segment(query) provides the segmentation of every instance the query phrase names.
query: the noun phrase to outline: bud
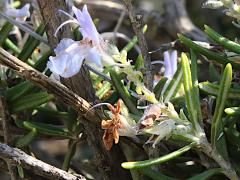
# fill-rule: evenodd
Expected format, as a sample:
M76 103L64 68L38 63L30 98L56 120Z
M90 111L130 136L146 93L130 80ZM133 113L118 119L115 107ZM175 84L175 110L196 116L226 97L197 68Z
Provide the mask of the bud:
M124 50L122 51L121 52L121 53L114 55L113 54L113 58L117 61L121 62L122 64L126 64L127 62L127 52L128 51Z
M142 93L142 91L141 86L137 86L135 90L138 95L141 95Z
M202 7L205 8L216 9L220 8L224 6L223 2L219 1L210 0L208 1L204 3L203 3Z

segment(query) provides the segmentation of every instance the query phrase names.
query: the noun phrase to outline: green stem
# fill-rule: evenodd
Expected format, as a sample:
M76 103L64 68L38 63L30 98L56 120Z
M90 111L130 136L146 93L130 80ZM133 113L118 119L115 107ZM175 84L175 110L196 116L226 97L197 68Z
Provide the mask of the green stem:
M224 56L224 55L220 53L216 53L193 42L193 41L186 37L180 34L178 36L181 42L186 45L190 48L194 50L194 51L199 53L205 56L209 59L217 62L223 65L226 65L227 63L231 63L233 67L234 68L239 70L240 68L240 64L232 61Z
M3 26L0 32L0 45L1 47L7 38L9 34L13 27L13 25L11 24L12 23L6 22Z
M231 85L232 77L232 69L231 64L228 64L225 68L223 75L221 80L220 87L217 98L216 103L215 111L212 119L211 136L211 142L213 146L214 147L218 150L225 159L228 159L228 155L226 146L226 142L224 136L225 135L221 135L223 132L223 127L222 116L224 111L225 103L227 99L227 95L229 91Z
M171 160L179 156L188 151L198 143L193 142L193 143L190 144L178 150L161 157L155 159L151 159L143 161L131 162L125 162L121 164L122 167L126 169L133 169L149 167L154 165L158 165Z
M63 170L68 171L70 164L71 161L74 155L76 150L76 146L77 142L75 141L71 142L69 144L69 149L66 155L65 156L64 161L62 167Z

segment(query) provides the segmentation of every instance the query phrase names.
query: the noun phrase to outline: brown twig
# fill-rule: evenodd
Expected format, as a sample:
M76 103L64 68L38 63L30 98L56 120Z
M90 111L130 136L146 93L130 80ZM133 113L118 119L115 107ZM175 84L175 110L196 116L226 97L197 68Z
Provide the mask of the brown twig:
M0 144L0 157L4 159L10 160L12 163L16 165L21 164L22 167L27 169L30 170L36 174L50 179L63 180L81 180L79 179L85 180L85 177L81 176L75 176L55 167L41 161L27 154L19 149L15 148L13 148L5 144L1 143Z
M5 92L6 88L4 80L2 80L0 79L1 80L0 87L0 115L2 118L2 126L4 138L4 141L5 143L10 145L11 141L11 135L9 127L9 124L11 120L11 116L8 110L5 98ZM10 161L7 161L7 164L11 179L11 180L15 180L17 179L16 172L16 167L13 166Z
M142 23L142 16L138 15L136 16L134 13L134 9L131 3L131 0L123 0L126 8L128 12L131 23L134 31L138 39L139 44L143 58L144 62L144 66L145 74L144 82L147 88L152 91L153 85L152 68L151 63L151 59L149 54L146 40L142 31L143 24Z
M80 113L86 116L87 120L88 120L94 123L99 123L99 118L95 116L94 110L90 110L91 105L85 100L77 95L73 92L61 84L50 79L46 76L34 69L30 66L23 62L6 51L4 49L0 48L0 63L3 65L8 67L13 70L20 76L24 78L29 80L38 86L45 89L49 92L53 94L63 102L71 106Z

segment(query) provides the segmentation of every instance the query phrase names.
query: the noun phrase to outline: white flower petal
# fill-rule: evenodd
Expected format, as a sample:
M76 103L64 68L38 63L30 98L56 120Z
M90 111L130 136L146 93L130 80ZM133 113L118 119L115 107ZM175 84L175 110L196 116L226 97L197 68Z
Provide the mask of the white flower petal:
M48 67L53 73L57 74L62 77L67 78L73 76L78 73L82 65L84 59L88 54L89 50L90 52L91 47L85 44L81 44L80 42L71 40L72 39L63 39L59 44L55 50L55 51L57 55L54 57L50 56L48 64L47 63Z
M67 60L69 56L67 54L62 54L62 55L55 57L51 56L50 55L49 60L47 64L47 67L54 73L60 75L63 73L67 63Z
M66 49L74 43L77 42L71 39L65 38L64 39L63 38L54 50L55 54L58 55L58 54Z
M101 56L102 64L105 66L112 66L117 64L111 56L110 56L106 53L102 53Z
M92 48L88 53L88 55L86 57L86 63L92 65L90 64L94 64L96 67L101 69L102 67L103 69L103 65L101 59L100 52L97 52L99 51L95 48Z
M172 69L172 77L174 75L177 69L177 51L175 50L171 52L170 55L170 61Z
M76 16L77 19L81 27L81 29L80 30L83 36L83 38L87 38L92 40L94 43L99 44L99 34L97 30L89 13L85 4L82 11L78 9L74 6L72 8L73 11Z
M166 78L171 79L172 77L172 71L171 67L173 67L171 65L169 52L167 51L166 51L162 54L164 54L164 60L165 70L164 77L168 77Z
M66 66L64 71L62 75L61 76L65 78L67 78L71 77L75 75L79 72L83 62L84 58L84 56L79 56L77 53L76 56L75 54L69 62L67 62L67 66Z
M26 4L26 5L21 8L22 9L9 8L5 11L6 15L10 16L11 17L21 19L25 19L30 16L29 7L30 9L30 4Z

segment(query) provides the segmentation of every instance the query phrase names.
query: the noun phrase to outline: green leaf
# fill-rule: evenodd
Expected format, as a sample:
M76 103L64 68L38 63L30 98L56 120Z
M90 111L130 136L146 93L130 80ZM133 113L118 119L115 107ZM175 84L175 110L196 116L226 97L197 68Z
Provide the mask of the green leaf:
M34 129L36 129L38 133L53 136L57 136L69 138L73 138L69 132L67 128L63 128L50 124L48 124L36 122L27 121L15 120L15 122L18 127L27 129L31 131Z
M77 26L73 31L74 40L79 41L83 38L83 37L80 31L79 30L80 26Z
M11 23L7 22L2 26L2 27L0 31L0 45L1 47L7 38L9 34L13 27L13 25Z
M180 114L179 112L180 119L188 121L186 120L188 120L185 114L183 109L180 109Z
M125 162L121 164L122 167L126 169L134 169L150 167L150 166L157 165L167 162L179 156L188 151L197 144L195 143L191 143L191 144L184 147L176 151L170 153L166 155L155 159L151 159L143 161L131 162Z
M240 135L239 131L238 131L234 128L224 128L224 131L226 135L227 140L233 144L233 145L238 147L239 149L240 147Z
M223 170L220 168L216 168L214 169L210 169L203 172L188 179L189 180L206 180L213 176L214 175L218 174L223 173Z
M123 100L125 104L129 109L131 113L138 115L139 113L139 111L137 109L133 99L129 93L129 92L122 82L121 81L121 80L118 75L114 70L111 70L110 73L111 78L113 85L116 89Z
M94 86L98 85L100 83L104 80L103 77L99 76L98 75L96 79L95 79L93 83L94 83ZM106 74L107 75L112 67L108 67L104 68L104 69L102 73Z
M14 52L15 54L19 54L21 51L11 40L7 38L4 43L4 45Z
M38 113L44 114L42 115L52 118L60 118L69 119L69 115L70 116L68 112L62 112L57 110L49 109L49 107L40 107L42 106L38 107L35 109L39 112Z
M199 89L205 93L210 95L217 96L220 88L219 85L213 84L207 81L208 82L205 82L199 83ZM240 89L238 89L230 88L228 93L227 95L227 99L231 99L240 100Z
M35 87L32 83L28 81L24 81L12 87L7 90L7 95L6 99L10 102L11 102L24 95L28 93ZM46 64L49 56L51 55L51 51L47 51L34 65L34 68L40 71L42 71L46 68Z
M237 63L232 61L224 56L224 55L220 53L216 53L205 48L193 42L193 41L186 37L182 35L178 35L179 38L182 43L186 45L190 48L194 50L194 51L199 53L205 56L209 59L217 62L223 65L226 65L227 63L231 63L233 67L234 68L239 70L240 68L240 64Z
M130 42L128 42L128 44L121 50L123 51L124 50L128 52L136 45L138 41L137 36L134 36ZM147 30L147 25L144 25L143 29L143 33L145 33Z
M189 61L187 55L184 53L181 54L181 58L183 73L183 82L185 94L186 103L188 111L190 117L190 121L191 121L195 130L197 130L197 132L201 132L202 131L200 126L198 122L198 117L197 113L198 105L195 101L196 101L196 97L195 96L192 77L190 67Z
M24 96L24 97L19 98L16 100L10 103L10 108L11 112L15 113L21 111L28 109L32 109L37 107L41 105L54 99L54 96L45 92L38 92L40 93L36 93Z
M177 70L172 79L169 83L166 89L163 94L163 96L164 102L168 102L173 98L175 97L180 88L182 84L182 79L183 75L182 66L180 63L177 68Z
M158 171L158 172L153 170L150 168L141 168L143 169L138 169L138 171L144 175L148 176L149 177L154 180L176 180L176 178L173 178L165 175Z
M32 54L36 48L40 43L40 41L31 36L29 36L29 37L24 45L24 46L21 52L18 56L19 59L25 62L29 58L30 58ZM43 35L43 34L45 30L45 26L44 24L40 24L36 31L37 34L42 35Z
M210 76L213 81L220 81L220 75L214 66L213 63L210 63L209 66L209 72Z
M222 117L225 105L225 103L227 99L227 95L229 91L231 85L232 77L232 68L231 64L227 64L227 65L224 70L220 84L220 86L216 101L216 105L214 114L212 119L211 136L211 142L213 146L214 147L218 150L221 155L226 159L228 159L228 158L225 139L224 135L222 135L223 131L223 126Z
M96 94L99 98L99 99L103 98L104 95L110 90L111 90L111 84L109 82L105 82L101 88L96 92Z
M28 134L24 136L17 139L15 143L15 146L19 148L21 148L27 146L34 140L37 135L37 131L34 127Z
M240 54L240 46L237 42L236 44L235 42L228 39L222 36L215 31L213 29L206 25L204 25L205 29L206 30L204 30L207 35L217 43L221 45L225 48L229 50L238 54Z
M23 167L19 164L17 166L18 176L19 174L20 178L24 179L24 171Z
M50 50L46 52L42 55L42 57L37 60L33 67L37 70L41 72L45 70L46 68L47 62L49 58L49 57L52 53L52 51Z
M114 91L104 102L112 104L115 104L118 100L120 98L120 94L116 91Z
M76 151L76 147L77 143L75 140L74 142L70 141L69 143L69 147L68 151L65 156L64 159L64 161L62 167L63 170L68 171L71 161Z
M192 77L193 91L193 95L195 107L197 111L198 120L201 125L203 125L203 121L200 102L199 96L200 98L198 84L198 79L197 74L198 76L197 65L197 59L195 54L194 51L191 50L191 73Z
M23 81L25 82L22 82L8 89L7 90L6 94L6 98L8 102L11 102L24 95L25 94L34 87L34 85L28 81Z
M166 77L162 77L164 78L160 78L162 79L160 80L159 81L155 87L154 86L154 91L153 89L156 99L159 99L161 95L163 88L165 84L168 79Z
M134 69L136 70L140 70L143 66L144 68L144 64L142 63L144 63L143 59L142 54L139 54L134 65Z

